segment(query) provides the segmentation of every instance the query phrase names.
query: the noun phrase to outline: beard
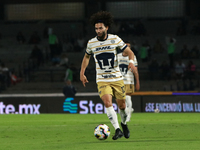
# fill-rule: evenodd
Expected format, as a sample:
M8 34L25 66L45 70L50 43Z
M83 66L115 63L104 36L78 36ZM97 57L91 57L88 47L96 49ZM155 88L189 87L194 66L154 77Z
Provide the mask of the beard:
M100 40L104 40L106 33L104 32L103 31L101 36L96 35L98 36L96 37Z

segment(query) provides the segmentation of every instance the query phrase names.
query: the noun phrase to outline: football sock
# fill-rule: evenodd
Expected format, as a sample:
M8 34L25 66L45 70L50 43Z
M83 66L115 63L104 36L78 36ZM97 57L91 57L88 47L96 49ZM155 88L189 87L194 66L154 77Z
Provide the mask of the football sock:
M116 131L117 128L121 128L119 126L117 115L113 107L113 106L106 108L106 112L109 119Z
M129 110L127 107L123 110L120 109L119 113L120 113L121 118L121 122L124 124L126 124L127 114L128 116Z
M127 95L126 96L126 105L129 111L129 114L128 114L126 122L129 122L131 117L132 111L133 111L132 108L133 110L132 105L131 96Z
M127 108L131 110L132 106L131 96L127 95L126 96L126 104Z

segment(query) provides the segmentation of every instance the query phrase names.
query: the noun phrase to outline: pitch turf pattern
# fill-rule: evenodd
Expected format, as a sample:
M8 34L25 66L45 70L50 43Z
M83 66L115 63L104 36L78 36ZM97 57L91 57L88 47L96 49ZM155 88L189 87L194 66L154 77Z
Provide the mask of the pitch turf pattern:
M53 114L31 115L0 115L0 150L72 150L92 150L97 149L112 150L123 149L132 150L130 149L139 150L200 150L200 114L198 113L133 113L131 120L128 125L131 135L129 139L122 138L115 141L111 139L114 134L114 129L108 119L106 114L97 115L93 114L89 115L69 114ZM102 141L98 140L94 137L94 127L103 123L107 124L110 127L111 133L110 137L106 140Z

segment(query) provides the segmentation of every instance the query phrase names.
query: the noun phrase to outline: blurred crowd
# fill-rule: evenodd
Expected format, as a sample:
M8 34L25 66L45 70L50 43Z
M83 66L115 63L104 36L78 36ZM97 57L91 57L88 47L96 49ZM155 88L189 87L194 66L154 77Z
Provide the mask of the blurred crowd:
M110 33L116 34L127 39L131 42L132 47L131 48L137 57L139 64L143 64L142 66L146 66L146 71L149 72L149 80L191 80L196 78L198 73L199 64L195 64L196 60L200 59L200 54L198 44L196 44L191 47L188 46L189 43L180 43L175 37L185 36L189 34L195 36L200 35L200 22L193 25L191 30L187 30L188 20L182 19L178 24L176 28L176 33L170 33L169 36L163 35L163 37L155 39L154 42L150 41L151 36L145 26L144 20L133 20L121 21L119 20L114 23L110 30ZM68 57L68 53L75 53L73 54L79 53L83 54L85 50L88 39L88 34L90 34L85 27L81 33L72 35L73 34L63 34L62 36L58 36L54 31L56 31L51 27L45 27L42 33L38 33L38 31L33 31L29 38L25 38L23 31L18 31L16 38L17 43L21 45L24 44L31 44L31 52L29 56L25 62L18 67L22 70L16 74L16 69L12 69L6 68L5 63L1 62L0 74L1 86L2 89L9 86L9 85L13 85L23 80L26 81L30 81L30 73L47 64L54 67L63 67L66 72L69 68L72 72L73 76L73 82L79 81L78 73L80 66L75 65L76 60L72 60L72 59ZM41 46L44 40L47 41L47 46L44 45L42 49ZM159 57L168 56L163 59L157 59L155 56L161 56ZM134 40L136 37L144 37L139 41ZM182 49L177 49L177 44L182 45ZM0 40L4 37L0 32Z

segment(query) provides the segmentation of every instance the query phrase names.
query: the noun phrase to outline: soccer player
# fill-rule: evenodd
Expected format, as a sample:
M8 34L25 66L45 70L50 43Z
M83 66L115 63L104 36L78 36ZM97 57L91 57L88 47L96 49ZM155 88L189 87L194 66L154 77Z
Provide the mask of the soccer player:
M126 118L129 113L125 103L125 99L126 97L124 84L122 75L119 69L117 55L117 50L118 48L122 51L129 56L129 64L128 68L132 70L136 69L134 65L134 54L131 50L117 35L109 34L107 32L113 21L113 18L110 12L104 11L99 11L91 16L90 20L91 24L95 27L95 29L97 36L89 40L87 44L86 52L83 58L81 66L80 75L80 79L84 87L86 83L88 83L87 77L84 74L87 67L89 63L90 56L93 55L96 65L96 79L98 90L99 95L103 102L106 108L106 112L109 119L115 129L115 134L112 139L115 140L122 137L129 138L130 134L128 127L126 124ZM120 129L116 112L114 110L112 103L112 97L114 97L117 103L120 110L121 121L121 125L123 130L123 133Z
M137 67L138 65L138 63L135 55L134 58L134 64L136 68L132 73L129 69L128 71L129 60L128 56L123 52L118 54L119 67L121 72L122 73L125 86L126 96L126 105L129 110L129 113L127 117L127 122L129 122L131 117L131 115L133 111L132 105L131 94L134 93L135 89L138 90L140 89L139 75ZM124 43L130 48L131 48L131 43L128 41ZM134 76L135 78L136 84L134 82ZM135 84L135 88L134 85L134 83Z

